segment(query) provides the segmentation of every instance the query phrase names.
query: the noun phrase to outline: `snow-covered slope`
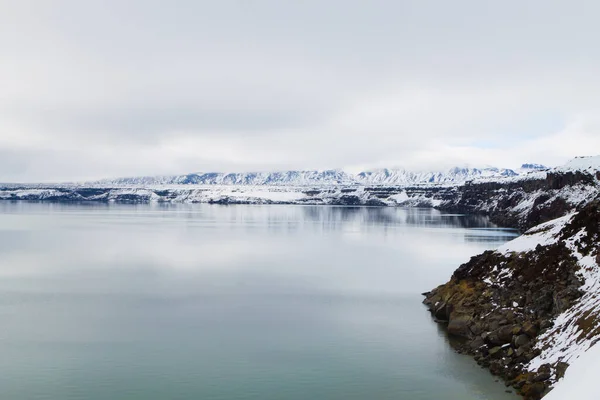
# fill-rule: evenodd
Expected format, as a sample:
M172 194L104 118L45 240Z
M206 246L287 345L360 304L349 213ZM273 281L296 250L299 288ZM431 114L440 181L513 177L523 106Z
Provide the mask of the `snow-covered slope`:
M574 305L566 310L557 317L552 327L541 335L536 346L540 351L540 355L530 362L527 369L536 370L544 364L555 365L559 362L571 363L592 346L600 339L600 203L596 202L589 205L579 212L550 222L515 240L513 245L507 248L525 246L525 251L533 251L537 245L547 245L560 241L566 245L576 260L579 269L578 274L583 284L578 288L584 294Z
M585 368L595 365L600 368L600 348L594 348L592 354L586 354L600 339L600 204L597 200L575 213L541 225L503 246L498 251L506 253L511 252L534 252L542 246L549 246L561 243L569 250L576 263L577 275L581 284L577 289L582 295L556 317L552 326L538 337L535 346L538 355L525 366L528 371L535 372L546 366L550 366L550 382L555 382L560 379L560 367L561 363L575 364L575 370L567 369L568 378L573 381L563 386L559 384L559 389L549 395L548 399L599 399L600 395L595 385L595 379L585 380L586 373ZM594 395L594 397L578 397L572 389L579 379L585 379L579 381L583 386L578 388L581 394ZM582 362L576 363L579 357L583 357ZM596 377L600 369L593 371Z
M477 183L494 182L515 182L529 180L545 179L548 175L553 174L582 173L586 173L592 175L595 179L600 181L600 156L584 156L572 159L563 165L552 168L547 168L541 165L535 164L523 164L522 167L515 170L516 174L498 179L497 177L482 177L477 179Z
M558 382L556 386L543 400L568 400L572 399L581 400L598 400L600 397L600 392L596 384L600 370L600 344L596 344L589 350L579 358L575 360L567 370L564 378Z
M564 165L557 168L558 171L568 172L569 171L584 171L590 173L595 173L600 170L600 155L596 156L582 157L577 157L571 160Z
M481 178L500 178L510 176L517 176L516 172L510 169L502 169L489 167L482 168L455 167L446 171L440 172L413 172L401 169L383 169L361 172L354 177L359 183L368 184L399 185L438 184L446 185L449 184L461 184L465 182Z

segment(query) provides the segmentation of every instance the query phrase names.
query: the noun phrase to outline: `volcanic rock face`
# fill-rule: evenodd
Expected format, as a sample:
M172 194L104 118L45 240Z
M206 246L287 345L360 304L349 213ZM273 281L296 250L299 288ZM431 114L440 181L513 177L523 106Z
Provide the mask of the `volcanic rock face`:
M564 372L568 361L577 353L569 350L580 348L584 350L600 338L600 259L600 200L595 200L574 214L539 226L497 251L487 251L459 267L448 282L427 293L424 301L436 320L447 325L448 333L465 339L457 347L458 351L473 355L478 363L503 378L527 399L539 399Z

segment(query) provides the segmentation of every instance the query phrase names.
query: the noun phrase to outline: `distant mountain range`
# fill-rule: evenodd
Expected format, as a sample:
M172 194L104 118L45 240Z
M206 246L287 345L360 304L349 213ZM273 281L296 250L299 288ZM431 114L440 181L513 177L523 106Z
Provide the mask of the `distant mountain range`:
M538 164L524 164L517 170L503 168L485 167L486 168L455 167L445 171L415 172L403 169L390 169L386 168L366 171L354 174L341 170L295 170L275 172L258 172L224 173L219 172L193 173L182 175L134 177L103 180L89 183L97 185L135 186L160 185L243 185L266 186L304 186L327 185L396 185L400 186L433 184L438 185L455 185L479 179L515 177L548 168Z

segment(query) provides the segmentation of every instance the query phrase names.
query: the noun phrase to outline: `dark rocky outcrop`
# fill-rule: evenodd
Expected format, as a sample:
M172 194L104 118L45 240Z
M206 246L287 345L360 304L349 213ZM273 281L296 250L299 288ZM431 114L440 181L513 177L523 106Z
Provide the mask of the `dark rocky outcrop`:
M441 203L438 208L445 211L465 213L482 213L489 217L491 221L501 226L517 228L523 231L537 225L565 215L580 205L568 196L574 191L585 192L587 188L599 188L593 175L583 171L571 172L548 172L544 178L515 180L504 182L500 181L468 183L457 190L456 195ZM517 207L527 201L533 203L525 207Z
M449 282L425 294L425 303L437 321L447 326L448 334L462 338L456 346L459 352L472 355L478 363L503 379L517 390L528 400L539 400L549 389L553 376L561 377L568 364L561 362L543 365L536 371L529 371L525 368L528 362L541 353L536 344L540 335L553 326L556 316L572 307L584 295L580 289L584 282L578 273L581 267L567 240L574 244L582 256L591 255L600 259L600 200L595 200L583 207L557 235L552 243L544 246L538 245L534 250L526 252L501 253L497 251L487 251L474 257L455 271ZM574 321L589 338L600 337L600 330L594 313L583 313L578 320Z

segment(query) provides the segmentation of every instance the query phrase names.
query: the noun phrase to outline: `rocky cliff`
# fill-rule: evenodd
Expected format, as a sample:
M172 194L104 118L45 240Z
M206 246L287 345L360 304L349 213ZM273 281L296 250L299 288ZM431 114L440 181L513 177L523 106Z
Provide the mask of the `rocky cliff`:
M568 171L556 169L524 179L511 179L483 182L467 183L456 191L454 196L449 196L440 203L439 208L444 210L453 212L485 214L494 222L501 226L519 228L523 231L541 223L563 216L593 198L599 189L600 172L592 173L580 170Z
M484 252L459 267L448 282L425 294L425 303L437 321L447 326L448 334L463 339L457 346L459 351L474 356L477 362L505 380L528 400L540 399L564 373L568 363L600 339L600 196L593 200L582 201L577 210L557 219L535 226L523 235L495 251ZM553 177L548 181L559 187L566 181L555 182ZM572 184L581 177L569 176ZM530 212L527 218L533 218Z

